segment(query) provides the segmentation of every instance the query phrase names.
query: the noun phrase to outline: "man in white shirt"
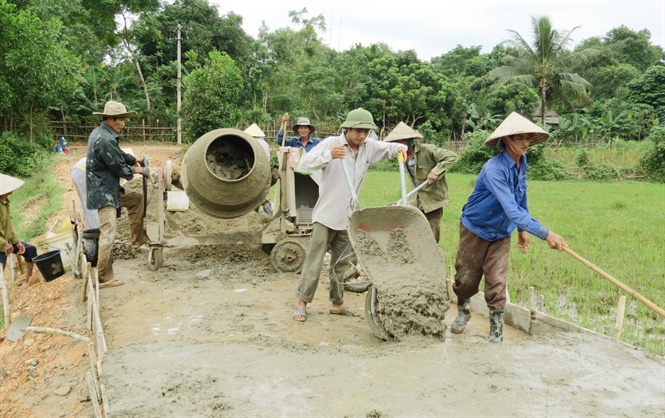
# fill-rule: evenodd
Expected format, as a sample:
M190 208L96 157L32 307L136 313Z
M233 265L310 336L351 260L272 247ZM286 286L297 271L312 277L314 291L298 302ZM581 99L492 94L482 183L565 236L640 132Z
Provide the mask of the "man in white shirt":
M369 137L370 129L378 129L374 123L371 113L364 109L359 108L349 112L342 126L343 131L340 136L327 138L309 151L300 161L300 168L307 170L322 170L319 198L312 213L313 227L310 242L296 294L298 301L293 317L295 321L304 322L307 318L306 306L313 300L317 288L325 254L330 246L332 273L330 280L330 299L332 303L331 314L357 317L359 313L344 304L343 295L344 288L343 275L349 266L349 255L352 251L347 229L348 218L353 212L351 193L344 174L342 165L346 163L356 195L360 192L361 186L369 165L388 158L393 158L399 153L406 157L407 146L397 143L385 143Z

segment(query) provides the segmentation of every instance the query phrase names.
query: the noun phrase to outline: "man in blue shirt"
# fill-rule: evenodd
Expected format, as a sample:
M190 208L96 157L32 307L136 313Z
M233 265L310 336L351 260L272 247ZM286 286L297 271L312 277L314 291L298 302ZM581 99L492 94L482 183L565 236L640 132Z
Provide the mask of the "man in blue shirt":
M503 341L504 310L506 301L506 279L508 268L511 234L517 227L518 231L517 247L526 252L530 243L529 233L547 241L550 248L561 250L567 245L564 238L546 228L530 216L527 201L526 171L529 167L526 161L526 152L530 146L546 140L550 136L545 131L513 111L485 142L486 147L504 150L485 163L476 181L474 190L462 210L460 229L460 240L456 261L456 273L453 289L458 298L458 315L450 328L453 333L462 333L470 317L470 298L477 293L483 274L485 279L485 299L490 312L490 325L489 342L498 343Z
M304 148L307 153L322 140L322 139L310 137L316 130L315 126L311 124L308 118L302 117L292 126L292 130L298 135L284 140L286 125L290 119L290 115L286 112L283 116L280 129L276 137L276 141L278 145L282 146L298 148Z

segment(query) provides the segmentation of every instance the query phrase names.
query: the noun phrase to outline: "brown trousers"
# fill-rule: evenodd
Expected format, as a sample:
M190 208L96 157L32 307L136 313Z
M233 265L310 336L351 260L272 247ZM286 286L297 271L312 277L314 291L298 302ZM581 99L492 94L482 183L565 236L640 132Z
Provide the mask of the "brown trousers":
M144 197L142 194L130 189L123 189L118 192L121 198L121 206L127 208L130 226L131 236L131 244L135 247L141 244L149 241L147 234L144 227Z
M97 209L100 222L100 234L98 244L98 255L97 266L99 279L100 283L105 283L114 280L112 250L115 239L116 231L116 221L117 211L114 206L110 205Z
M484 291L487 305L490 310L503 310L506 302L506 281L508 270L511 236L491 242L479 237L468 230L460 222L460 240L456 260L456 273L453 289L458 298L469 299L478 292L480 282L484 274L485 282Z

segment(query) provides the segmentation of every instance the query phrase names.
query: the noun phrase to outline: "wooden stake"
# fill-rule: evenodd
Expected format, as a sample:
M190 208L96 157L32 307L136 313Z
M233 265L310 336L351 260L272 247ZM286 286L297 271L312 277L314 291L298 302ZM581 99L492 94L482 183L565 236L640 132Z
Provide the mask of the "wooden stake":
M617 314L613 338L618 341L622 330L624 318L626 299L626 295L621 295L619 300Z
M537 310L536 306L537 300L536 294L534 285L529 287L530 293L530 307L531 317L534 318Z

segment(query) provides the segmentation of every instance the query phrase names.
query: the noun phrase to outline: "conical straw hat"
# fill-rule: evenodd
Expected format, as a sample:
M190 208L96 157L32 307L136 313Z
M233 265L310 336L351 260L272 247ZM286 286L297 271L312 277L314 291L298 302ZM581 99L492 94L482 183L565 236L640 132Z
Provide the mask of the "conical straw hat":
M255 138L265 138L265 134L264 133L259 127L256 123L254 123L246 129L245 130L244 132Z
M421 139L423 138L422 134L408 126L404 122L400 122L383 140L387 142L391 142L398 141L408 139Z
M0 196L12 192L20 187L25 183L22 180L0 173Z
M549 134L532 122L515 112L512 112L496 129L485 142L485 146L492 148L497 148L498 140L503 137L521 134L528 134L530 141L530 146L537 144L544 141L549 138Z

